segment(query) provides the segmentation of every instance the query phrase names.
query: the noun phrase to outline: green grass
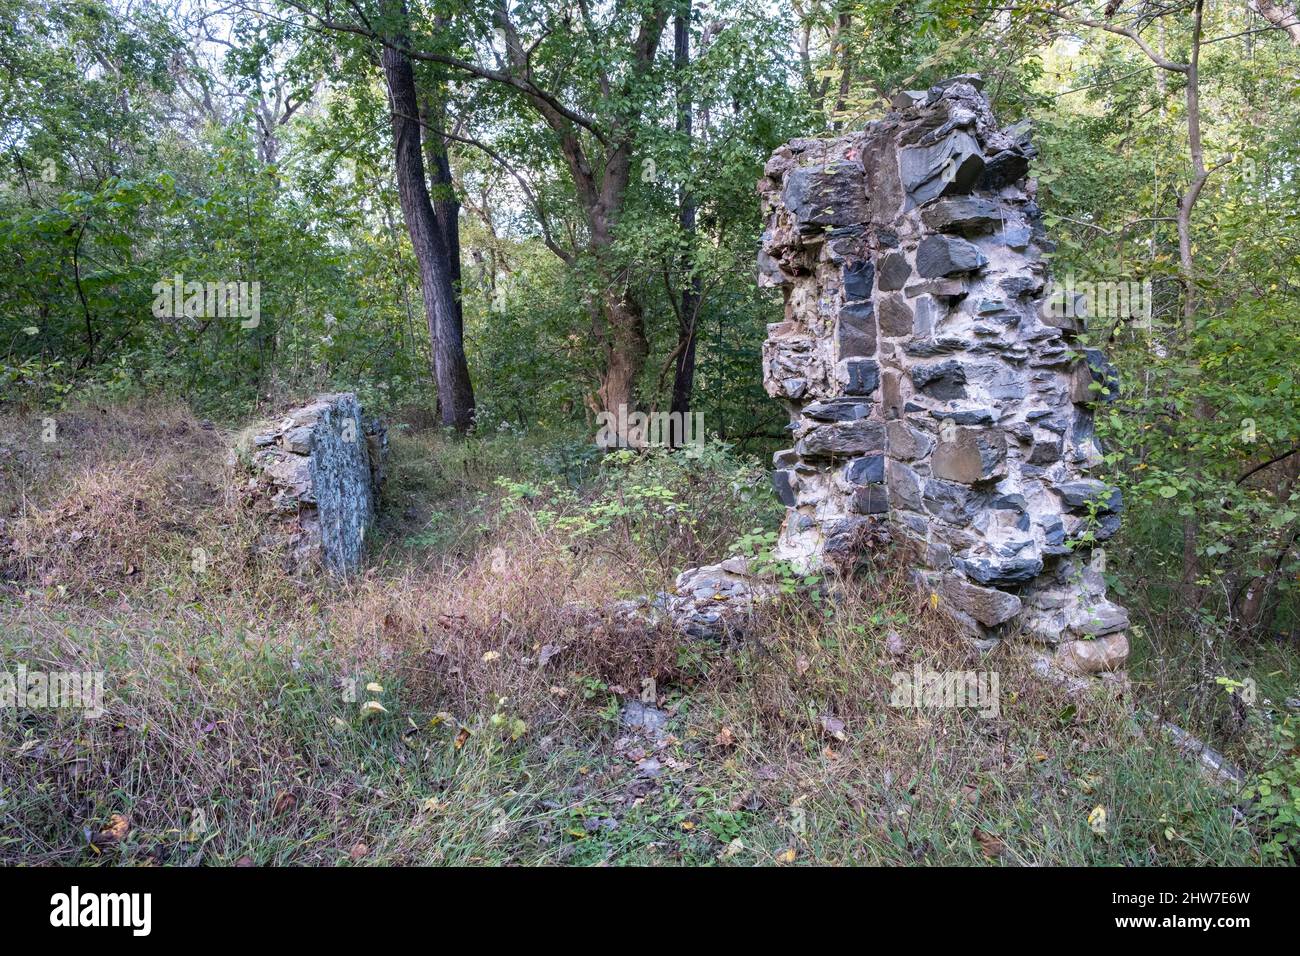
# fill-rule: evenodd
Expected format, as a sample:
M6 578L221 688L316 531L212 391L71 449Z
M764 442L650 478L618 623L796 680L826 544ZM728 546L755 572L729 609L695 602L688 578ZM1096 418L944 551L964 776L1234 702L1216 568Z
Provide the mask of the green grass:
M1259 863L1260 834L1236 788L1225 789L1132 719L1126 703L1100 695L1079 700L1034 676L1010 647L980 659L887 563L845 587L842 601L811 603L798 595L760 613L745 642L722 647L659 631L621 628L582 608L645 585L647 567L678 566L720 550L759 520L744 485L652 462L631 477L566 482L563 447L548 460L541 439L524 460L509 442L481 440L481 456L433 434L398 435L380 545L366 574L349 583L289 581L255 546L255 534L233 504L189 493L186 474L219 480L217 457L181 468L165 454L122 497L112 479L122 460L104 452L87 472L75 446L58 462L36 461L44 480L11 484L10 527L22 549L0 589L0 661L33 669L106 671L108 714L96 720L52 709L0 709L0 864L205 865L563 864L568 865L1231 865ZM570 513L584 519L636 487L670 488L664 512L622 514L599 540L564 535L537 516L551 501L516 500L503 510L494 470L515 480L573 488ZM890 707L891 675L913 667L999 671L1001 714ZM1174 636L1163 632L1161 650L1139 659L1131 702L1150 708L1152 687L1201 686L1195 667L1179 672ZM659 746L618 726L618 711L653 676L671 734ZM1271 700L1295 693L1297 659L1282 645L1236 658ZM1231 746L1248 771L1264 756L1254 741L1266 717L1256 712ZM195 540L211 550L210 570L196 574L188 558ZM906 657L891 656L884 639L892 628L904 638ZM1214 730L1214 710L1173 714ZM129 824L122 839L105 835L117 817ZM843 722L842 740L826 730L826 714ZM562 649L546 666L538 658L544 644ZM657 775L641 775L646 757L659 761Z

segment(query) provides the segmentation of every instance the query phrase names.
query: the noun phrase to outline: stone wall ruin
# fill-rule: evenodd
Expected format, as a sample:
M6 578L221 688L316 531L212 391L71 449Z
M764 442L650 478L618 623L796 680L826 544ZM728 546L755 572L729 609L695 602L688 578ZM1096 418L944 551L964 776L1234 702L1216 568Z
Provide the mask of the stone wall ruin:
M1051 250L1027 173L1034 153L1026 126L998 127L977 76L961 76L926 91L900 94L885 118L838 139L795 139L772 154L759 185L766 224L759 261L760 284L785 291L785 321L769 326L763 357L765 388L790 410L793 447L775 455L777 491L787 507L776 556L805 568L853 555L867 530L883 528L903 547L918 579L965 630L984 643L1019 633L1042 645L1066 671L1093 673L1121 668L1128 656L1126 611L1109 601L1092 550L1119 529L1120 495L1090 474L1102 461L1092 424L1092 405L1115 396L1114 373L1100 354L1077 343L1084 303L1053 296L1044 252Z
M268 518L263 546L281 552L292 571L321 567L335 575L347 575L360 568L367 534L375 520L388 449L387 430L379 419L367 419L353 393L324 394L286 412L283 418L254 430L247 453L250 474L240 488L245 502Z

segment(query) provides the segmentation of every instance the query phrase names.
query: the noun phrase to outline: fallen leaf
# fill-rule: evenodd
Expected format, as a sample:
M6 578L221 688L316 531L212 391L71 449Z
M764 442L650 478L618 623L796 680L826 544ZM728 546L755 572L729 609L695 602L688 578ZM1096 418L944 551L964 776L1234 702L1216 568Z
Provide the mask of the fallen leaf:
M1098 805L1088 814L1087 821L1089 826L1094 833L1103 836L1107 833L1107 813L1103 806Z
M384 686L376 682L371 682L366 685L366 691L370 693L377 693L382 694L384 691Z
M369 853L369 847L363 842L359 842L350 849L349 856L350 860L355 861L362 859Z
M122 814L112 814L108 823L91 842L99 844L106 844L119 842L126 837L130 829L129 818Z
M1001 857L1005 851L1005 846L1000 839L976 826L971 833L979 845L983 854L990 859Z
M291 811L295 808L297 802L295 797L291 793L285 792L281 792L275 799L273 807L273 815L278 816Z
M844 731L845 725L843 720L827 714L823 714L819 718L823 731L833 738L839 741L845 741L847 738Z
M460 750L471 736L471 732L467 727L461 726L454 742L455 749Z
M378 701L370 700L362 704L360 708L361 714L365 717L369 717L375 714L382 713L388 713L387 709Z
M740 838L733 838L716 857L720 860L727 860L736 856L744 850L744 845Z
M489 651L483 654L482 659L485 662L491 662L500 658L500 653L496 651Z
M736 740L733 731L728 727L724 727L720 729L715 738L715 743L719 746L725 748L729 748L735 745Z
M786 864L790 864L794 862L797 857L796 849L790 848L777 855L777 863Z

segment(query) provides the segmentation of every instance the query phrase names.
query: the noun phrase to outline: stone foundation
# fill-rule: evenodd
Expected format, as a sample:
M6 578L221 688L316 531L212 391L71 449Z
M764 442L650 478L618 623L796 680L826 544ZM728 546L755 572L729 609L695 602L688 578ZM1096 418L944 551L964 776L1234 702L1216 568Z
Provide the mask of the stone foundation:
M365 419L357 397L351 393L319 395L310 402L288 411L282 419L255 432L248 449L251 474L241 488L245 501L267 518L266 545L282 551L292 571L321 567L334 574L345 575L358 570L364 551L366 534L374 524L388 448L386 427L377 419Z
M1102 460L1093 432L1092 405L1114 397L1114 372L1099 353L1078 345L1084 303L1053 297L1044 252L1051 250L1026 172L1035 153L1025 127L999 128L976 76L967 76L894 98L895 111L859 132L827 140L795 139L772 154L759 185L766 222L759 261L760 284L785 291L785 320L770 327L763 354L764 387L790 411L793 447L776 455L775 487L788 509L776 555L803 569L857 556L865 533L883 528L904 548L920 582L971 635L985 642L1020 632L1049 649L1062 669L1083 673L1115 670L1127 660L1127 614L1105 598L1105 584L1092 559L1093 546L1117 532L1121 503L1118 491L1089 476Z

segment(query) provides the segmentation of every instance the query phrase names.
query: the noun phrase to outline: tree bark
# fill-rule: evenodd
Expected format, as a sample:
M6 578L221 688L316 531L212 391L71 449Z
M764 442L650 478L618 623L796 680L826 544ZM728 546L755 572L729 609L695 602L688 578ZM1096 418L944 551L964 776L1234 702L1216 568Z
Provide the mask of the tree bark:
M456 221L441 222L432 205L425 179L418 101L413 69L409 57L394 46L406 47L401 39L394 45L384 44L381 60L391 102L396 177L400 202L418 265L430 340L441 422L463 433L473 427L474 395L463 346L456 272L446 239L448 230L456 232Z
M1189 150L1192 167L1192 178L1180 200L1176 220L1179 243L1180 273L1183 289L1183 345L1190 351L1193 344L1198 297L1191 231L1193 210L1210 175L1205 165L1200 124L1199 93L1199 60L1203 15L1203 0L1196 0L1194 7L1193 35L1189 61L1184 72ZM1199 524L1194 513L1184 517L1182 531L1182 573L1180 593L1185 601L1196 601L1199 597L1200 560L1198 547ZM1203 401L1197 401L1192 414L1202 420L1210 417Z
M670 408L675 413L688 414L693 390L696 349L696 327L701 299L701 282L698 275L693 274L693 257L688 250L680 259L681 286L678 313L678 342L676 352L676 364ZM674 21L675 68L679 75L677 130L691 150L692 124L692 96L686 73L690 64L689 41L689 27L691 15L691 0L683 0ZM687 183L683 183L679 203L679 224L687 243L693 243L696 229L696 206ZM675 441L682 436L674 436Z
M1251 5L1259 14L1273 26L1286 32L1292 45L1300 47L1300 19L1297 15L1294 4L1277 3L1270 0L1256 0Z

